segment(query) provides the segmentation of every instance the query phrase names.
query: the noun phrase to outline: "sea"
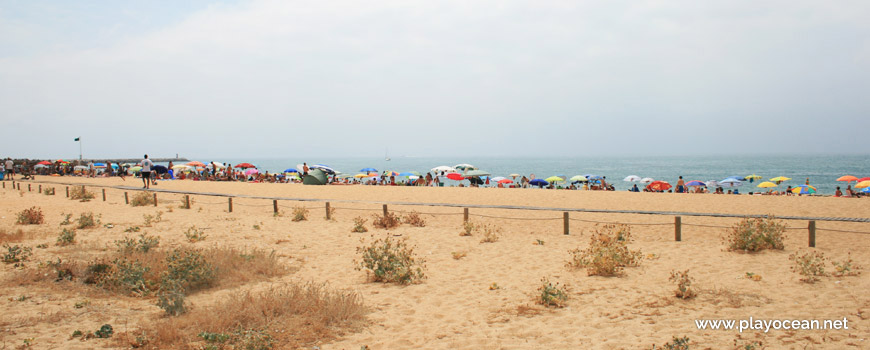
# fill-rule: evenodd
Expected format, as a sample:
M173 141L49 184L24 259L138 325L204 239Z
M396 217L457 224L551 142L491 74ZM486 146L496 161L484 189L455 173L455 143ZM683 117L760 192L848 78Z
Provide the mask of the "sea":
M256 165L261 172L278 173L302 163L326 165L345 174L356 174L365 168L373 168L381 172L389 170L401 173L415 171L425 174L435 167L445 165L470 164L495 176L510 178L509 174L531 175L543 179L553 176L570 177L589 174L604 176L607 182L614 185L617 190L627 190L637 183L622 181L630 175L665 181L675 185L680 175L685 181L698 180L704 182L711 180L720 181L729 177L744 177L755 173L764 178L752 182L746 181L739 187L740 193L767 191L756 187L759 183L778 176L784 176L793 179L783 182L776 190L783 190L788 186L803 185L808 178L811 186L817 187L818 194L832 195L838 185L843 189L849 184L835 180L844 175L852 175L859 178L870 177L870 155L768 155L758 156L737 155L733 156L635 156L613 157L596 156L574 157L421 157L403 156L372 158L356 158L326 157L305 159L299 158L228 158L190 159L207 163L212 161L234 164L246 162ZM457 186L468 181L446 180L447 186Z

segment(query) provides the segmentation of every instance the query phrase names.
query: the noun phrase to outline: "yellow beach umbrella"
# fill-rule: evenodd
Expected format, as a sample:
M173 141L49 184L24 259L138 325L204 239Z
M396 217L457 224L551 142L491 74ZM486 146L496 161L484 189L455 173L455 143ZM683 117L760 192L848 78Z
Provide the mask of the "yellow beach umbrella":
M866 181L859 182L859 183L855 185L855 188L865 188L870 187L870 180Z
M752 174L745 177L746 180L752 179L754 180L758 180L762 178L762 176L756 174Z
M763 188L770 188L778 186L774 183L770 182L762 182L756 187Z
M544 180L550 182L560 182L565 181L565 179L561 177L557 176L552 176Z
M772 177L769 181L777 182L781 182L789 180L791 180L792 179L787 177L781 176L773 178Z
M360 178L369 177L369 174L363 174L362 173L354 175L355 178Z

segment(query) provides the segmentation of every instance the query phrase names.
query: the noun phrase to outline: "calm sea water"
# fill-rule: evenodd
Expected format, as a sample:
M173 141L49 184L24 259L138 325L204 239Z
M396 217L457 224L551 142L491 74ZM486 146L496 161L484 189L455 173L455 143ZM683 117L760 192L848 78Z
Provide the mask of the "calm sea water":
M829 156L739 156L623 157L531 158L511 158L505 157L483 158L465 158L393 157L389 162L382 158L332 158L300 159L256 158L196 159L203 162L215 161L235 164L247 162L257 165L261 171L279 172L305 162L309 164L325 164L346 174L356 174L361 169L371 167L379 171L390 170L398 172L417 171L424 174L434 167L444 165L453 166L460 163L471 164L496 176L508 177L512 172L524 175L535 174L537 178L545 178L555 175L564 175L569 178L575 175L592 174L606 176L608 182L614 184L617 190L627 190L633 184L622 180L629 175L652 178L675 184L680 175L686 180L721 180L730 176L743 176L757 174L765 178L753 183L746 182L739 190L743 193L763 190L755 187L759 182L778 176L785 176L793 179L782 184L781 188L803 184L808 177L810 184L818 188L819 194L833 194L837 185L845 189L845 183L835 181L838 177L849 174L860 178L870 176L870 155L853 156L833 155ZM448 184L456 185L460 182L446 180Z

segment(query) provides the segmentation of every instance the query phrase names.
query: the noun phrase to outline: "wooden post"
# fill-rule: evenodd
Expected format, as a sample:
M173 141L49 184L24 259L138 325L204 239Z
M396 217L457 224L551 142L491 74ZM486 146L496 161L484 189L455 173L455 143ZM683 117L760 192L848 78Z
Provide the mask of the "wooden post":
M129 202L128 193L126 192L124 192L125 202L125 204L129 204Z
M388 208L387 204L383 204L383 214L385 218L388 216Z
M330 205L329 201L328 203L327 201L325 205L326 215L326 220L331 220Z
M42 188L41 183L38 188L40 193L42 193Z
M5 189L6 188L5 184L5 180L2 184L3 184L3 188Z
M228 212L232 212L233 210L232 197L228 197Z
M816 245L816 224L815 220L811 220L808 225L809 239L809 247L815 247Z
M273 200L273 212L274 214L278 214L278 202L277 200Z
M17 188L20 192L21 188L20 183L17 184Z
M563 231L564 235L569 235L569 212L564 212L563 215Z
M156 208L158 204L157 201L157 194L155 193L153 193L153 197L154 205Z
M189 195L185 195L185 208L187 209L191 209L190 204L190 200Z
M469 216L469 208L463 208L464 210L463 222L466 223L468 222Z
M679 242L680 240L681 242L681 217L679 216L675 216L675 241Z
M106 201L106 193L105 189L102 189L102 197L103 201Z
M69 186L66 186L66 197L69 198Z
M31 184L28 184L28 192L31 192Z

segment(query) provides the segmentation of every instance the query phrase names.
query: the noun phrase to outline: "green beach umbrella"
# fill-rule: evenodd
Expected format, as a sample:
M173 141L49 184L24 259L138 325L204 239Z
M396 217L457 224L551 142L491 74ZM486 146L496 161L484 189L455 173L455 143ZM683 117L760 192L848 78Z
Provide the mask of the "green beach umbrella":
M588 181L588 179L584 176L580 175L576 175L569 179L573 182L581 182Z
M552 183L553 182L561 182L566 180L558 176L552 176L547 178L544 180Z
M489 176L491 175L489 172L481 170L471 170L471 171L466 172L464 176L468 177L477 176Z

